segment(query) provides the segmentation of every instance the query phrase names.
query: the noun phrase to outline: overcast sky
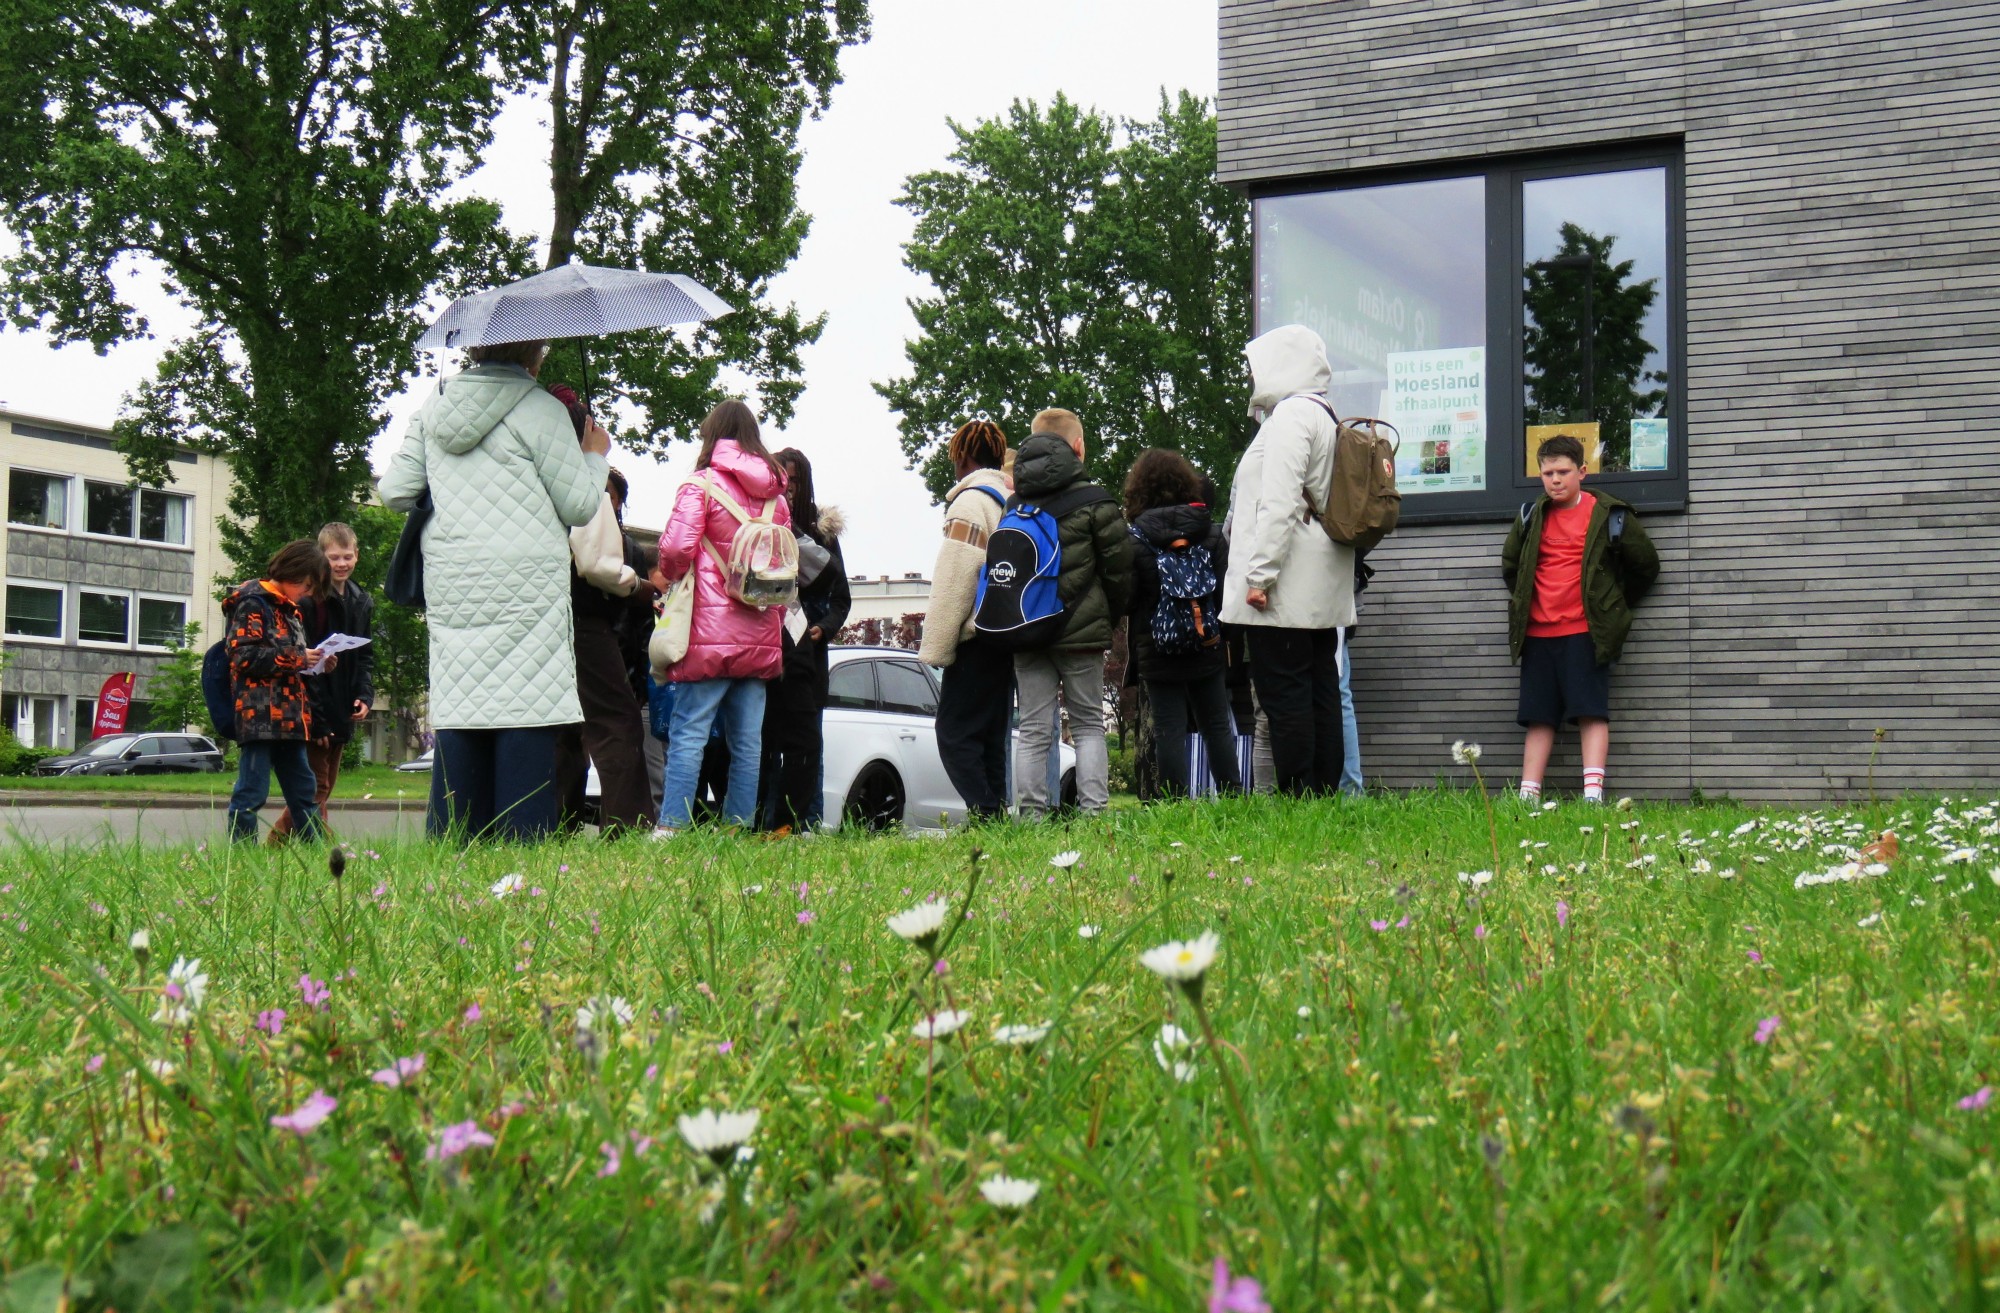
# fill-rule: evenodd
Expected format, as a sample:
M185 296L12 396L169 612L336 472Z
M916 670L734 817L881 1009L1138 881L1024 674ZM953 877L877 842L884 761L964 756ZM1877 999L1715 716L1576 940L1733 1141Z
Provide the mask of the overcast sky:
M1206 0L874 0L872 40L846 53L829 113L804 127L801 203L814 222L799 259L775 284L774 299L830 316L821 341L804 353L806 390L784 439L813 458L820 502L844 507L850 527L844 543L850 573L929 571L939 517L918 477L904 466L892 415L869 384L903 372L903 344L915 326L904 302L925 289L900 263L912 218L892 203L908 174L941 165L954 142L945 123L999 115L1015 97L1046 101L1059 91L1111 115L1151 117L1162 88L1213 97L1216 83L1216 2ZM158 339L121 346L100 359L84 346L56 351L36 336L0 330L0 401L13 409L100 426L115 418L121 397L151 373L162 347L188 319L152 286L132 285L123 292L153 319ZM547 131L540 105L522 101L503 114L491 158L469 185L503 203L510 228L545 234ZM663 465L624 451L612 458L634 481L632 521L656 526L677 479L693 461L685 444ZM397 442L414 403L408 393L391 404L393 419L374 449L378 470Z

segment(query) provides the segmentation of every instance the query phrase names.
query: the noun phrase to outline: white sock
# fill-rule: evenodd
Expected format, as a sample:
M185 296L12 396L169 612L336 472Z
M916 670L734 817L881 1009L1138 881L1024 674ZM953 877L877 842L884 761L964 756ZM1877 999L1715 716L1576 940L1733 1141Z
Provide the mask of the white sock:
M1606 771L1604 767L1586 767L1583 772L1584 790L1584 798L1589 801L1601 802L1604 797L1604 787Z
M1541 799L1542 786L1539 781L1522 780L1518 793L1522 802L1537 802Z

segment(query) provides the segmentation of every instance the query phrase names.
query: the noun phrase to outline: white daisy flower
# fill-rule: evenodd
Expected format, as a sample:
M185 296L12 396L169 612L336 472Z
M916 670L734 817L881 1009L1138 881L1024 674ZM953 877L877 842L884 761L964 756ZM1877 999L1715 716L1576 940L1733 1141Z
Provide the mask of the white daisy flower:
M931 900L920 904L887 919L887 926L891 931L904 940L927 947L935 941L949 914L949 903L943 900Z
M209 977L200 971L200 960L178 957L169 970L160 1005L153 1018L156 1023L173 1026L189 1026L205 1001Z
M128 944L130 951L143 963L150 952L150 932L148 928L142 927L133 931L129 939Z
M1864 917L1857 921L1857 926L1861 928L1870 928L1880 923L1881 919L1881 914L1877 912Z
M1158 1037L1153 1044L1153 1050L1157 1061L1162 1070L1169 1072L1178 1083L1192 1082L1196 1075L1196 1069L1194 1064L1177 1056L1181 1051L1192 1048L1192 1041L1185 1031L1169 1023L1162 1026Z
M1481 758L1483 749L1479 743L1460 740L1454 742L1451 749L1452 758L1456 764L1467 766L1475 765Z
M1199 983L1219 953L1219 938L1214 931L1205 931L1198 938L1187 941L1170 941L1147 951L1141 957L1142 964L1164 979L1185 985Z
M520 891L526 887L525 878L519 873L511 873L503 876L490 887L490 891L496 899L501 898Z
M757 1109L734 1112L718 1112L712 1109L705 1109L694 1116L682 1115L677 1120L677 1126L683 1139L694 1152L707 1156L715 1166L722 1167L737 1157L739 1150L756 1130L761 1114Z
M980 1182L979 1191L992 1206L1009 1210L1017 1210L1026 1206L1038 1193L1040 1186L1039 1182L998 1175Z
M1030 1046L1041 1041L1050 1031L1052 1023L1039 1023L1037 1024L1009 1024L996 1028L993 1034L994 1041L999 1044L1016 1047Z
M634 1018L634 1009L627 999L621 996L600 996L591 998L576 1010L576 1026L581 1031L594 1032L614 1025L618 1027L630 1027Z
M1757 829L1758 820L1752 819L1741 824L1732 831L1733 837L1742 837Z
M912 1028L913 1035L918 1039L932 1041L948 1036L962 1027L969 1018L969 1013L962 1010L946 1010L920 1019Z
M1101 932L1101 927L1094 924L1086 924L1079 927L1078 934L1080 938L1089 939L1096 937Z
M1489 870L1482 870L1477 872L1469 873L1462 872L1457 875L1459 882L1478 887L1491 883L1494 878L1494 873Z
M1070 850L1059 853L1050 859L1050 866L1066 869L1074 866L1080 861L1082 854L1075 850Z
M1972 848L1957 848L1945 854L1941 860L1946 864L1968 863L1975 860L1978 852Z

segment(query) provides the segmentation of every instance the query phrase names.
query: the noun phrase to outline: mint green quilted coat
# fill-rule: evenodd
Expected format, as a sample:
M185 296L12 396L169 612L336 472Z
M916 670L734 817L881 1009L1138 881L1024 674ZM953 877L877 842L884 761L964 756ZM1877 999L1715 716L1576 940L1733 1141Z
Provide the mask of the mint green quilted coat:
M428 485L436 509L423 534L429 649L431 726L446 729L514 728L568 724L583 720L576 687L569 585L568 528L589 522L605 489L609 466L603 456L582 453L566 408L518 366L485 364L448 378L428 396L379 484L384 502L408 512Z

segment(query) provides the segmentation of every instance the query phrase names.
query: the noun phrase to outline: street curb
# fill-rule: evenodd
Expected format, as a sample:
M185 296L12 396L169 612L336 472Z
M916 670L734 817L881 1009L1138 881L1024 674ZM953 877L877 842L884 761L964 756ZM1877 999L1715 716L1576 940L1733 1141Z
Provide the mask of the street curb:
M115 810L164 809L225 811L228 803L228 793L207 794L80 792L25 790L0 790L0 809L44 807L84 807ZM334 814L349 810L357 811L422 812L426 809L428 794L427 788L422 795L397 799L331 799L327 810ZM282 807L282 801L274 798L270 805Z

